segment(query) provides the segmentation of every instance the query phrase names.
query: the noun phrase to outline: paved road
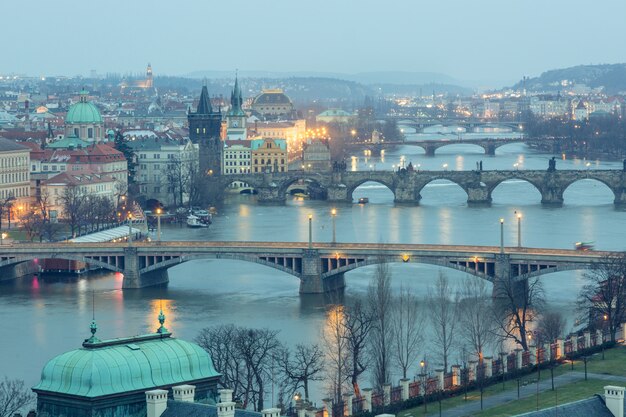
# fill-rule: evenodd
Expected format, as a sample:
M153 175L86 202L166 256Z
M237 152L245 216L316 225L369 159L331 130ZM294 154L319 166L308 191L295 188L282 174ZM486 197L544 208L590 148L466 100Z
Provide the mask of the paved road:
M446 410L442 411L442 417L460 417L471 416L475 413L481 411L480 404L480 400L475 401L469 401L465 404ZM483 409L491 408L517 399L517 388L483 398ZM579 381L584 379L584 372L570 372L554 378L555 387L559 387L574 382ZM626 377L602 374L588 373L588 379L597 379L615 382L621 382L626 383ZM520 398L527 398L537 394L537 384L533 383L520 387ZM544 378L539 383L539 391L543 392L551 389L551 378ZM429 412L428 415L434 417L439 416L437 403L430 403L429 406L435 412ZM512 381L508 380L508 384L510 387Z

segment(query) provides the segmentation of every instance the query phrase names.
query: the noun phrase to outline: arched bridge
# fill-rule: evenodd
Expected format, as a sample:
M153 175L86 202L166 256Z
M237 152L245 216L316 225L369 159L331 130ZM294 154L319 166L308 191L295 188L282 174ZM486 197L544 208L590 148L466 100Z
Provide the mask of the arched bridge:
M523 131L525 122L521 121L492 121L477 119L443 118L428 118L420 117L398 116L392 116L391 118L396 120L397 124L406 127L414 128L417 134L418 133L424 130L423 129L434 126L440 126L451 127L456 126L464 128L469 131L476 129L474 128L504 127L509 128L513 131Z
M380 156L382 149L392 146L416 146L424 149L426 156L434 156L437 149L450 145L469 144L478 146L482 148L486 155L495 155L495 150L502 146L514 143L525 143L527 139L521 138L468 138L466 139L456 139L401 141L382 141L377 143L367 142L358 142L347 144L348 149L370 150L376 156Z
M21 244L7 245L0 247L0 274L3 268L10 268L20 263L37 259L66 259L82 261L94 266L124 273L124 288L139 288L168 282L167 268L195 259L227 259L258 263L288 273L300 279L300 293L320 293L345 286L343 274L357 268L383 262L411 262L429 264L460 270L495 283L502 279L522 281L531 277L559 271L588 268L612 253L604 252L533 248L507 248L501 253L499 247L409 244L325 243L314 243L310 248L306 243L293 242L137 242L130 246L119 243L81 243Z
M395 202L400 203L418 204L421 198L421 192L426 185L435 180L448 180L460 186L467 193L469 205L490 205L492 198L492 193L497 186L508 180L523 180L533 185L541 193L541 202L546 205L559 206L563 204L563 195L566 189L575 182L586 179L593 179L605 184L614 194L616 206L626 206L626 171L618 170L514 170L492 171L403 171L314 172L294 171L280 173L226 175L210 178L214 186L224 191L233 181L243 181L258 190L258 202L285 203L287 188L298 181L311 182L325 192L327 201L342 202L352 202L354 190L363 183L371 181L382 184L393 192Z

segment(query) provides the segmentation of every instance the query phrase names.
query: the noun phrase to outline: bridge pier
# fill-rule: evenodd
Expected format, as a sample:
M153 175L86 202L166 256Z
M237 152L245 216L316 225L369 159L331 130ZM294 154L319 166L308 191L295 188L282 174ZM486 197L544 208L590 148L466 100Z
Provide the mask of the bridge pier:
M492 297L497 300L512 300L518 305L523 307L526 303L522 302L526 297L528 289L528 280L523 280L517 281L512 278L511 274L510 255L506 254L496 254L495 271L495 275L493 283Z
M321 259L318 250L312 249L304 249L302 257L302 270L299 294L321 294L327 292L342 290L345 286L345 281L343 273L336 274L325 279L322 278L322 272Z
M280 195L280 191L279 187L275 184L271 183L271 184L267 186L257 187L258 195L258 202L264 204L284 204L286 200L285 195Z
M8 265L0 268L0 282L7 281L19 278L28 275L34 274L39 272L40 268L38 264L33 261L27 261L12 265Z
M420 194L416 192L414 187L403 187L399 186L394 190L394 202L400 204L405 204L418 205L421 198Z
M495 156L496 145L494 144L488 144L485 149L486 155L491 156Z
M617 209L626 209L626 187L622 187L617 190L614 190L615 198L614 203Z
M541 192L542 197L541 202L542 205L554 207L561 207L564 201L561 193L557 190L549 189Z
M425 148L425 152L426 156L435 156L435 152L437 148L437 146L431 145L426 145Z
M327 190L327 201L332 202L352 202L352 196L348 195L348 191L345 184L334 184L329 186Z
M491 205L492 199L488 190L487 186L478 184L478 186L473 186L466 189L468 196L467 204L470 206L487 206Z
M139 257L137 253L137 249L133 247L124 248L124 254L123 289L135 289L158 285L167 284L169 280L167 269L160 269L144 273L140 273Z

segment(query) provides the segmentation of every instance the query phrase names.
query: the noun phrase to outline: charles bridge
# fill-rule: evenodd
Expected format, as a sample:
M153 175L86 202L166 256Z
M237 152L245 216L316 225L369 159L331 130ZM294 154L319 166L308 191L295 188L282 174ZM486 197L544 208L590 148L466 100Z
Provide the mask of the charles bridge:
M293 171L278 173L247 174L216 176L210 179L213 186L221 193L234 181L240 181L248 184L258 192L258 202L263 203L285 203L288 188L298 182L311 183L323 191L327 201L351 203L355 189L366 182L372 181L383 185L393 192L395 203L419 204L422 189L431 182L437 180L447 180L460 186L466 192L468 205L489 205L492 200L492 193L497 186L508 180L522 180L531 184L541 193L541 204L560 207L563 203L563 194L568 187L577 181L589 179L598 181L604 184L613 192L615 206L626 207L626 170L557 170L553 168L546 170L442 171L399 170L395 171L345 171L319 172Z
M345 145L347 149L369 150L375 156L380 156L383 149L387 147L396 146L416 146L424 149L426 156L434 156L437 149L450 145L469 144L479 146L484 150L485 154L491 156L495 155L496 149L502 146L514 143L533 143L535 142L524 138L460 138L456 139L428 140L392 141L384 141L373 143L371 141L365 142L353 142Z
M417 244L392 244L297 242L223 242L174 241L168 242L98 243L26 243L0 246L0 277L5 279L14 276L12 268L28 262L36 262L40 259L62 259L84 262L94 268L101 268L123 274L123 288L138 288L168 283L168 268L196 259L221 259L251 262L274 268L297 277L300 281L300 293L321 293L345 287L344 274L359 267L385 262L430 264L462 271L494 283L494 293L499 283L512 281L523 289L529 278L554 272L578 269L589 269L594 264L615 253L609 252L513 247L433 245Z

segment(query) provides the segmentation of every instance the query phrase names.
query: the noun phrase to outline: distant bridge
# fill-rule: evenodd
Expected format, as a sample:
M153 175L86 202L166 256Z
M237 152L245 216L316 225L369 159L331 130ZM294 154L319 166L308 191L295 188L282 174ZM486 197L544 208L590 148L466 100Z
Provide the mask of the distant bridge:
M347 149L366 149L371 151L375 156L379 156L385 147L398 146L417 146L424 149L426 156L434 156L437 149L447 146L463 144L465 145L469 144L478 146L482 148L486 155L495 155L495 150L502 146L514 143L526 143L528 140L524 138L468 138L466 139L452 139L430 140L392 141L385 140L377 143L367 142L355 142L346 144Z
M374 171L328 172L291 171L282 173L242 174L216 176L209 180L210 186L222 192L233 182L238 181L246 183L258 191L258 201L262 203L285 203L287 190L292 185L300 181L313 184L325 191L327 200L334 202L352 202L354 190L365 182L372 181L383 185L393 192L395 203L418 204L421 198L421 192L428 183L437 180L447 180L460 186L468 195L467 204L472 205L490 205L492 198L492 193L497 186L508 180L522 180L531 184L540 192L542 205L562 206L564 192L569 186L578 181L588 179L596 180L606 185L614 194L615 206L626 207L626 171L618 170L553 170L453 171L423 171L417 170L410 172L406 171Z
M448 127L452 126L456 126L464 128L469 131L476 128L501 127L507 127L516 132L522 132L524 129L525 122L521 121L492 121L480 119L441 118L431 118L404 116L390 116L385 119L394 119L398 125L414 128L417 134L426 128L439 125Z
M484 246L432 245L418 244L314 243L310 246L299 242L135 242L132 246L122 243L87 243L13 244L0 247L0 277L3 270L24 262L40 259L61 259L81 261L93 266L124 273L123 288L139 288L168 282L167 268L196 259L224 259L251 262L274 268L300 278L300 293L320 293L344 287L344 273L365 266L384 262L419 263L435 265L459 270L492 282L497 286L498 280L507 279L522 283L529 278L554 272L590 268L594 263L602 261L604 257L617 254L613 252L580 251L557 249L506 247L501 251L499 247Z

